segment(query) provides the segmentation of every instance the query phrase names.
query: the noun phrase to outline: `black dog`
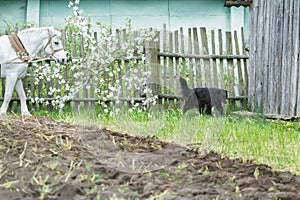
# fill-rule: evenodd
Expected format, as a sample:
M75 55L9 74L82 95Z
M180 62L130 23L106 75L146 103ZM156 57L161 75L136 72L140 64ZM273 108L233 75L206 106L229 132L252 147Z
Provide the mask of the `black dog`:
M204 110L207 115L212 115L212 107L215 107L221 115L225 115L224 114L223 106L225 105L227 97L227 91L223 89L215 88L206 88L206 87L190 89L187 85L187 81L183 78L180 78L180 83L182 91L182 94L185 102L183 108L183 113L184 113L188 110L194 108L198 108L201 115L202 114L204 113Z

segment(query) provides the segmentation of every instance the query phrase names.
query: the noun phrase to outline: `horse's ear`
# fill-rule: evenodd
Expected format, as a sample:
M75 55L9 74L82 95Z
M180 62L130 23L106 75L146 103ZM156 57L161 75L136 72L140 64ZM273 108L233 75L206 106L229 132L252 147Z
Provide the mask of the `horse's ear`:
M53 31L55 30L53 26L50 26L46 28L51 32L55 32Z
M60 35L62 35L60 31L55 30L57 36L60 37L62 36Z
M53 26L48 27L48 29L53 33L59 37L61 37L61 32L56 30Z

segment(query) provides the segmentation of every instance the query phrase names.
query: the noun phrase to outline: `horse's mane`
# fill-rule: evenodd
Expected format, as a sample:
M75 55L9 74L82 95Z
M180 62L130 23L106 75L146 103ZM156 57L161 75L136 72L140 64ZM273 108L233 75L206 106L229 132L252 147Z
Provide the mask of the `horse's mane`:
M23 30L18 33L25 34L35 32L41 32L47 30L47 31L49 30L51 34L52 35L56 35L61 36L61 32L56 30L51 26L52 27L33 27L26 29Z

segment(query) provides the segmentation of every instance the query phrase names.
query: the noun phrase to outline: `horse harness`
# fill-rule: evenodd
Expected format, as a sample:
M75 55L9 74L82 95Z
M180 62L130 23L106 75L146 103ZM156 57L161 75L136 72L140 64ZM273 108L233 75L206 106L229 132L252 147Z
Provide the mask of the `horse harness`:
M58 35L55 34L51 36L50 33L49 29L48 32L48 41L44 48L44 51L46 49L49 44L49 46L52 52L52 54L50 54L50 58L51 57L57 52L64 50L63 48L55 49L54 50L53 46L51 42L52 38L56 37Z
M48 32L48 41L44 47L44 51L46 49L49 44L49 46L52 52L49 57L36 59L30 59L30 55L24 46L22 42L18 36L17 33L13 32L9 37L9 40L16 53L17 57L23 62L11 62L11 61L4 64L10 63L14 63L17 64L24 63L39 62L45 60L51 60L52 56L57 52L64 50L63 48L55 49L54 49L52 44L51 42L52 38L56 37L57 35L55 34L51 36L50 33L49 29Z
M29 54L27 50L25 48L23 44L18 36L14 31L9 37L10 42L12 46L16 52L16 53L18 57L19 58L24 62L28 63L29 59Z

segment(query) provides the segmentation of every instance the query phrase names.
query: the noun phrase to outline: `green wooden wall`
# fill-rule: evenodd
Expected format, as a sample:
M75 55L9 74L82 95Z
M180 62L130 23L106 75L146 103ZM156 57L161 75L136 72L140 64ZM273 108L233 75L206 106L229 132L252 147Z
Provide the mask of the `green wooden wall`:
M6 23L4 22L12 23L10 22L17 23L24 23L26 20L26 16L27 0L0 0L0 28L2 29L4 28Z
M85 14L90 16L93 22L99 21L111 24L116 27L124 26L125 18L129 17L132 20L133 28L148 27L161 28L163 23L166 23L169 30L174 30L180 27L196 27L205 26L209 29L216 29L221 28L225 30L235 30L244 27L247 33L249 21L249 8L228 8L223 6L226 0L81 0L80 8L83 9ZM71 13L71 10L67 7L69 0L0 0L0 26L3 26L3 19L12 22L20 22L31 21L40 26L49 25L54 25L63 24L65 17Z

